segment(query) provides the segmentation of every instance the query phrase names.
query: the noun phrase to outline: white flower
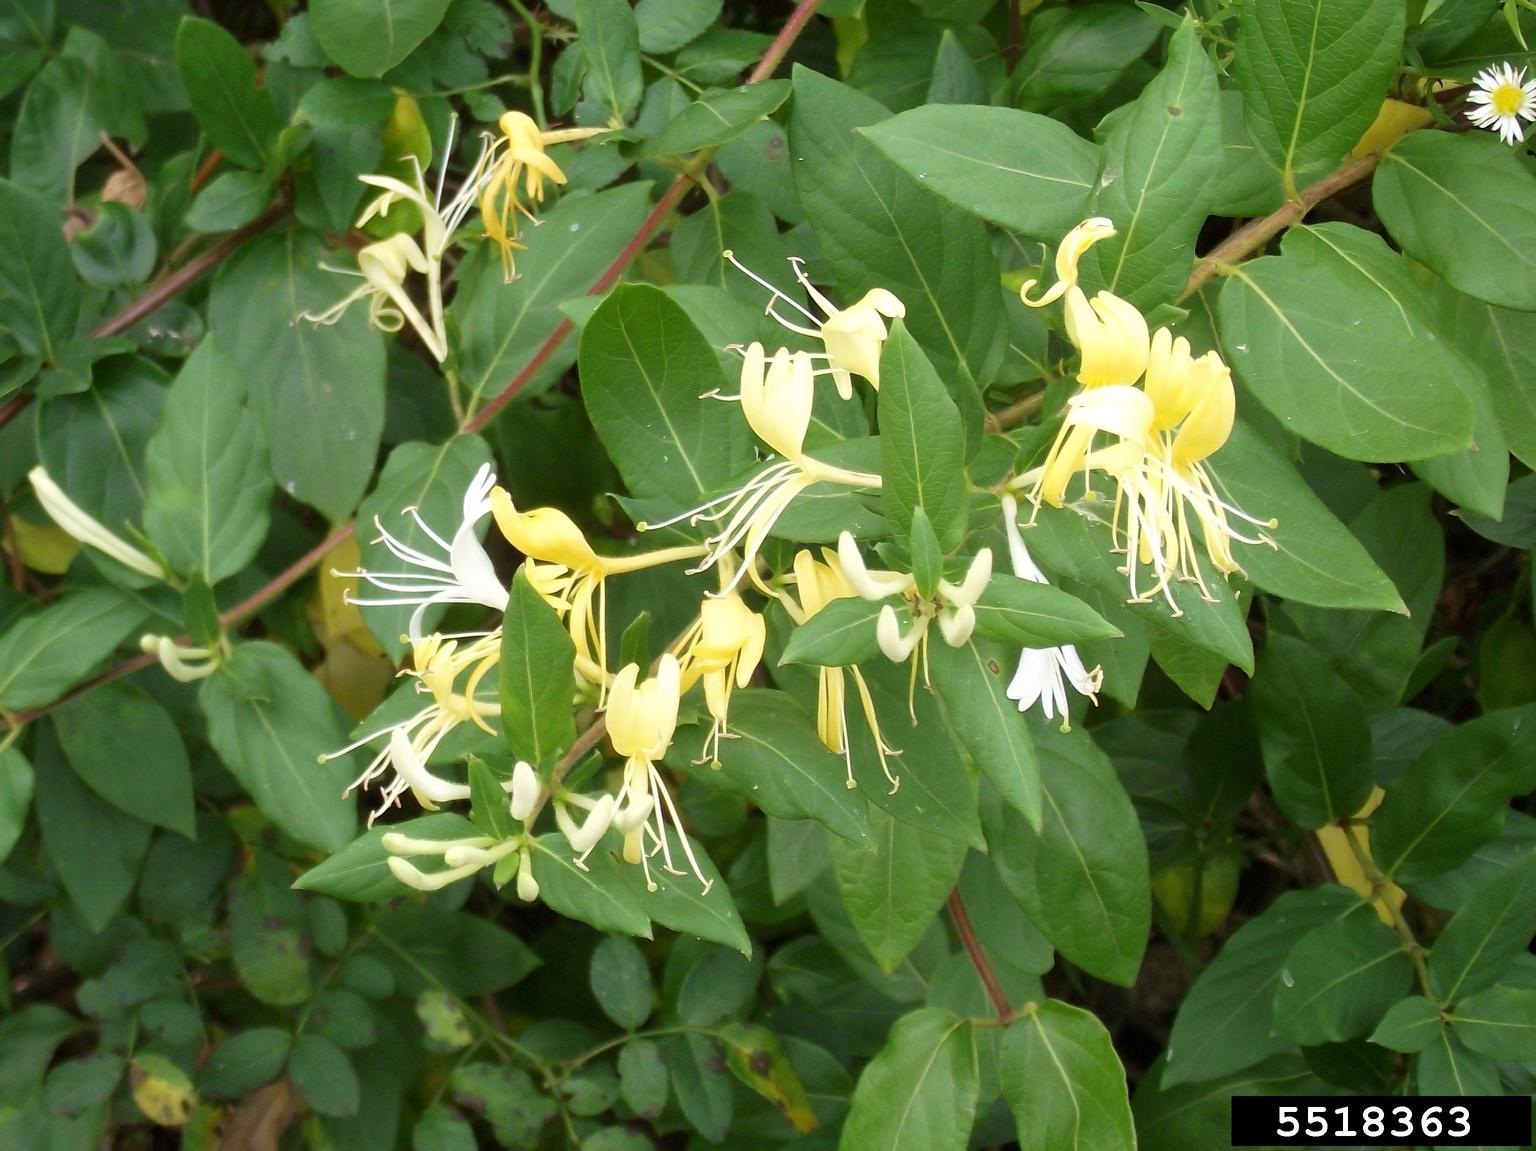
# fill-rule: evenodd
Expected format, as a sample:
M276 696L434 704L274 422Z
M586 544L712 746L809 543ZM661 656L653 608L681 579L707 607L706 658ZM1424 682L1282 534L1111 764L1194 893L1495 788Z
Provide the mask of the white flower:
M1475 89L1468 95L1467 119L1476 126L1496 131L1506 143L1513 145L1524 140L1524 127L1520 120L1536 121L1536 79L1524 81L1525 68L1516 69L1508 62L1482 70L1474 79Z
M638 530L649 531L686 521L692 526L705 521L725 525L706 541L709 550L690 575L710 569L741 545L744 551L741 565L719 593L730 594L745 574L756 581L755 558L777 521L797 496L818 482L876 489L882 486L882 476L835 467L803 453L803 440L810 423L813 399L812 354L780 348L770 360L761 344L754 343L745 349L740 385L739 399L748 422L759 438L783 458L771 460L740 488L664 521L638 523Z
M1050 720L1060 713L1064 731L1068 723L1067 684L1096 704L1103 677L1102 668L1087 670L1073 644L1047 648L1026 648L1022 650L1017 670L1006 691L1007 697L1015 701L1022 713L1039 702L1045 718ZM1031 558L1023 542L1017 521L1017 501L1011 496L1003 496L1002 509L1014 575L1038 583L1049 583L1048 579Z
M729 249L722 256L746 275L771 293L766 312L788 330L822 342L825 351L813 354L814 358L824 360L842 399L852 398L852 376L861 376L878 390L880 355L888 333L884 318L902 318L905 314L904 304L894 294L884 288L873 288L848 308L839 309L812 285L802 269L803 261L796 257L789 258L797 280L825 315L819 317L740 263ZM775 304L782 299L801 314L810 327L786 319L775 311Z
M894 662L904 662L926 641L929 622L936 619L943 638L950 646L959 647L968 642L976 623L974 605L984 591L991 577L992 555L990 548L983 548L974 556L961 583L939 579L935 601L927 600L918 593L915 578L907 573L867 569L852 534L845 531L839 537L838 556L842 570L849 584L864 600L877 601L897 594L906 599L913 623L904 635L894 608L886 604L877 620L877 640L883 654Z
M522 864L527 858L525 837L515 836L499 841L486 835L442 841L413 837L394 831L382 835L381 844L390 854L386 865L399 881L416 890L427 892L437 891L494 864L515 850L523 849ZM440 857L448 865L446 870L426 872L404 857ZM520 872L518 894L528 902L537 897L537 885L531 895L524 895L524 883Z
M393 555L415 570L396 573L362 571L333 573L339 576L360 579L390 595L382 598L348 599L359 606L416 606L408 626L408 637L413 644L423 638L422 623L426 611L434 605L478 603L502 612L510 599L479 539L479 524L491 511L490 492L497 480L489 465L482 465L464 494L462 519L450 542L444 539L424 521L415 508L405 508L401 514L408 515L444 555L438 556L409 545L387 531L376 516L374 521L379 534L375 542L384 544Z
M81 543L96 549L132 570L156 580L163 580L166 574L159 563L115 534L73 502L50 476L41 464L32 468L28 476L39 501L50 517L67 533Z

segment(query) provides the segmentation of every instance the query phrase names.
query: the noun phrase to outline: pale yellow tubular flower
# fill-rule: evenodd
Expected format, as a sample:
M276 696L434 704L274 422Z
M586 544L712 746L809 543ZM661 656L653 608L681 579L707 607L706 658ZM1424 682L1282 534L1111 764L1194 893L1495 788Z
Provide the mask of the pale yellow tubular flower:
M223 661L223 654L217 648L200 646L180 646L169 636L147 633L140 638L140 647L143 652L155 656L165 670L173 679L184 683L195 682L210 676L218 670Z
M846 785L849 789L856 787L845 707L847 678L851 677L858 693L865 718L873 737L882 770L894 795L899 786L899 778L891 770L887 757L900 755L900 751L887 745L882 734L869 690L859 667L819 667L818 672L817 734L820 740L831 752L845 757ZM774 592L796 625L805 623L833 600L857 595L844 576L836 552L824 548L822 561L817 561L809 550L797 552L793 567L798 601L780 588Z
M517 835L500 841L488 836L478 836L442 841L413 837L397 832L386 832L379 841L389 854L386 863L392 874L401 882L418 891L433 892L474 874L518 850L524 838ZM441 858L446 866L445 870L423 871L411 858Z
M678 661L669 651L659 659L655 676L640 681L638 664L628 664L616 674L609 692L606 716L607 733L615 752L626 759L619 804L612 821L624 834L624 860L643 867L648 890L657 890L649 868L650 857L661 854L663 870L675 876L689 874L675 867L667 825L672 825L692 874L700 881L706 894L712 885L696 859L670 793L656 764L665 756L674 735L681 693L681 671Z
M435 810L443 803L469 799L468 786L440 779L429 770L428 761L442 740L460 724L470 722L492 733L487 720L500 715L500 704L493 698L480 698L479 689L485 677L499 665L501 636L499 629L462 646L458 640L432 635L412 645L412 668L405 672L416 679L416 691L432 695L432 703L404 721L368 734L342 748L319 757L322 763L384 739L385 745L346 791L367 786L390 771L394 774L381 790L382 801L370 817L370 823L410 791L424 809ZM511 780L502 785L510 791Z
M704 559L689 573L696 574L723 562L739 547L743 554L740 567L725 583L720 594L730 593L745 575L765 591L756 574L756 557L781 515L800 494L818 482L878 490L884 481L880 475L850 470L822 462L804 453L803 442L812 415L814 371L810 354L779 349L770 362L760 344L753 343L744 352L739 398L750 427L756 435L782 457L769 462L741 487L663 521L636 525L643 532L687 521L691 526L705 521L724 525L707 539Z
M167 574L160 564L142 551L111 531L74 502L52 478L41 464L29 470L28 478L41 505L58 526L76 540L103 553L129 569L156 580L164 580Z
M810 282L798 257L789 258L796 278L824 315L818 316L737 260L731 250L721 253L726 260L771 294L765 312L787 329L805 337L822 341L823 352L810 355L825 362L825 371L832 376L841 398L846 400L852 398L852 376L860 376L878 390L880 356L888 331L885 320L905 317L905 307L900 299L885 288L871 288L856 303L840 310ZM783 317L774 309L781 299L797 312L806 321L802 323Z
M533 207L543 201L546 184L564 185L567 176L545 150L550 146L586 139L608 129L590 128L542 131L531 117L521 111L508 111L499 120L500 135L491 142L491 153L479 193L479 207L488 238L500 249L506 282L514 279L513 249L524 247L517 242L520 215L538 223Z
M702 680L706 705L713 722L700 762L718 763L719 740L728 737L728 712L732 690L747 687L761 661L766 639L766 626L762 616L748 607L737 592L732 591L715 598L705 598L700 605L699 620L685 638L680 661L683 693Z
M583 680L596 685L605 693L609 678L606 631L606 578L705 555L707 549L701 546L682 546L625 556L603 556L594 551L579 527L562 511L548 506L519 512L506 490L497 486L490 492L491 511L504 537L528 558L524 568L533 589L563 617L576 649L576 670Z
M1094 217L1084 221L1072 229L1063 239L1057 249L1055 259L1056 282L1037 299L1029 299L1029 293L1039 281L1028 280L1020 288L1021 301L1028 306L1038 308L1051 304L1077 286L1078 266L1083 255L1098 241L1115 236L1116 232L1113 222L1105 217Z

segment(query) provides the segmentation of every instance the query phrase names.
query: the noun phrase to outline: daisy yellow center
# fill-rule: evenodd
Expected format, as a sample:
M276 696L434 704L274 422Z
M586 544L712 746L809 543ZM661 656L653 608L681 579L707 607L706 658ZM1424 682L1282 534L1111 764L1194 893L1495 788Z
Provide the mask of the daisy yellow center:
M1496 113L1506 116L1515 115L1521 110L1525 100L1525 93L1520 86L1503 84L1494 88L1490 93L1490 102L1493 109Z

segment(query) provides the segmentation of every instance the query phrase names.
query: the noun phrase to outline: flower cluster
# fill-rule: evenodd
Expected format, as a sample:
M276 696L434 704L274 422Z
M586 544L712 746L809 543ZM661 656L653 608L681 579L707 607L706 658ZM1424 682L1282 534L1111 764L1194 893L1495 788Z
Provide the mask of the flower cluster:
M879 603L873 624L875 647L889 661L910 664L909 711L920 673L927 683L932 637L957 648L970 642L994 570L991 547L954 558L947 576L927 514L913 518L910 572L873 567L855 535L842 531L835 549L799 550L786 572L764 561L764 545L787 508L817 484L869 492L882 488L883 476L833 465L805 448L819 378L828 378L841 400L853 399L855 377L877 390L887 320L903 316L903 303L880 288L841 310L810 284L798 260L793 271L821 316L742 268L771 293L766 312L821 350L743 346L737 395L704 394L700 402L734 401L763 447L763 458L742 486L641 531L684 523L713 525L702 542L614 554L596 547L569 515L553 507L520 508L485 466L467 487L458 525L443 533L406 508L424 544L414 546L376 522L377 540L398 562L399 571L350 573L366 585L361 605L411 606L407 668L423 706L332 754L377 748L353 787L378 787L381 813L410 795L429 812L450 803L487 803L485 776L476 789L435 765L455 759L449 737L461 729L495 733L502 709L496 689L503 640L501 627L451 635L426 631L427 612L446 605L478 605L493 613L506 611L511 598L480 538L488 519L523 558L523 579L566 628L572 653L571 701L602 709L608 743L623 766L596 795L567 785L570 763L514 764L494 801L522 830L500 837L479 834L441 841L392 831L382 836L394 875L413 887L431 891L489 866L525 900L538 898L536 825L547 806L578 867L613 832L616 856L641 867L653 891L660 872L711 881L685 832L664 771L684 696L699 686L709 723L699 763L716 764L730 730L731 696L752 681L765 655L765 605L777 600L795 626L805 625L837 600ZM1056 285L1029 305L1065 299L1067 334L1081 352L1081 392L1070 401L1065 424L1041 467L1016 478L999 493L1013 575L1036 584L1047 580L1024 546L1013 489L1029 488L1031 500L1060 506L1074 475L1103 472L1117 483L1115 538L1124 537L1134 599L1165 593L1174 579L1192 579L1208 592L1194 552L1189 523L1199 523L1211 562L1221 572L1233 571L1231 518L1255 522L1218 496L1204 462L1231 431L1234 401L1230 375L1214 353L1197 359L1165 330L1150 337L1140 311L1106 291L1089 300L1075 282L1081 253L1114 230L1097 218L1076 228L1060 246ZM713 573L694 620L648 671L635 661L615 669L609 647L608 582L633 572L685 562L690 574ZM899 786L869 685L858 665L818 670L816 731L823 745L845 759L848 787L856 786L846 706L851 685L891 791ZM1094 701L1103 677L1066 646L1024 650L1007 692L1022 711L1039 704L1046 718L1068 720L1069 688ZM553 176L526 133L481 163L495 179L493 241L510 241L521 190L536 201L536 180ZM1153 587L1139 592L1137 568L1152 565Z
M1085 494L1093 498L1092 473L1099 470L1116 484L1113 523L1116 551L1125 553L1132 603L1163 595L1175 615L1183 614L1171 590L1176 581L1193 581L1206 599L1214 598L1201 565L1190 523L1199 527L1209 563L1224 576L1240 569L1232 554L1232 542L1274 544L1261 530L1250 536L1233 526L1234 519L1260 529L1276 524L1256 519L1220 497L1206 462L1229 438L1235 418L1235 394L1229 368L1214 350L1194 358L1187 340L1162 327L1150 337L1146 319L1133 304L1105 290L1090 299L1077 283L1079 259L1093 244L1115 234L1111 220L1093 217L1069 232L1056 255L1057 281L1038 298L1030 298L1035 280L1022 285L1023 303L1038 308L1063 299L1067 334L1082 356L1077 378L1083 388L1069 400L1065 421L1042 465L1019 477L1011 487L1028 488L1031 502L1061 507L1074 475L1083 473ZM1151 567L1151 587L1141 587L1138 574L1143 566Z
M514 276L513 250L523 247L518 241L522 217L538 223L533 207L543 200L546 183L565 184L566 175L545 149L590 137L605 129L541 130L527 114L511 110L500 118L498 135L487 134L479 155L455 194L444 204L444 187L454 138L451 129L436 183L430 194L420 164L411 156L414 178L408 182L390 175L366 174L359 178L380 193L366 205L356 224L360 228L399 205L412 207L421 216L420 237L401 231L365 246L357 254L357 270L330 269L362 278L363 283L330 308L300 317L319 324L335 324L357 301L368 300L370 322L381 331L396 332L409 325L435 359L442 363L448 356L442 277L444 256L467 217L478 207L486 235L499 250L507 282ZM413 272L423 280L427 304L424 314L406 285Z

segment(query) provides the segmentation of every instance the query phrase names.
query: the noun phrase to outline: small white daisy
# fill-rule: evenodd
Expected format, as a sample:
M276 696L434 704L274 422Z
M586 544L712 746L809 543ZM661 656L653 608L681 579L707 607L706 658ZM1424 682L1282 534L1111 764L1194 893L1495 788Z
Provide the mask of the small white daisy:
M1536 121L1536 80L1524 81L1525 68L1516 69L1507 63L1485 69L1474 78L1475 89L1468 96L1467 118L1474 125L1498 132L1502 139L1511 146L1524 140L1524 128L1520 120Z

